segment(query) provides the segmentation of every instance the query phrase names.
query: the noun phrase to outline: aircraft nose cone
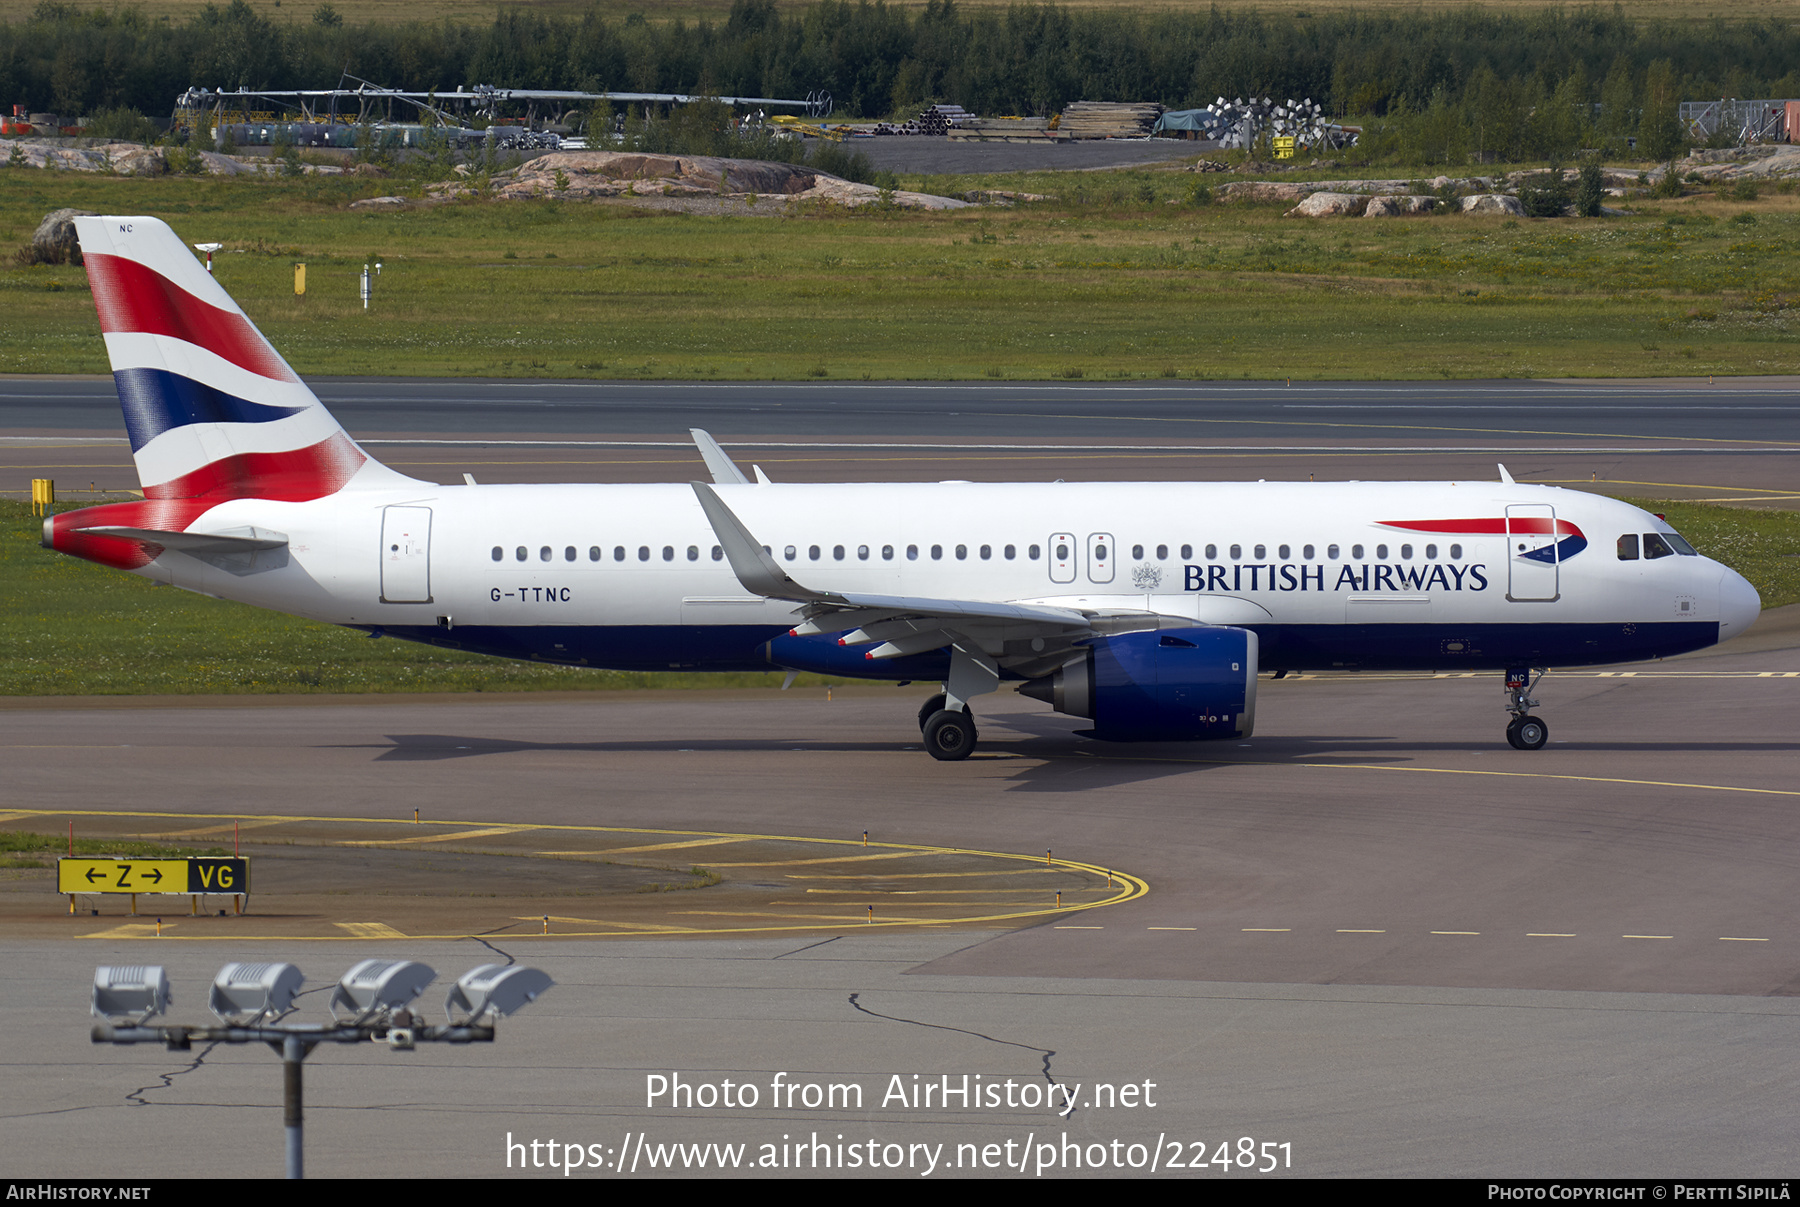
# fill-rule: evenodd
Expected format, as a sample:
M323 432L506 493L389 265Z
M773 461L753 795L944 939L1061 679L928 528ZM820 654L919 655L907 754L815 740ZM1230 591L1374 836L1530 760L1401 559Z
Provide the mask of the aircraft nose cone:
M1720 623L1719 638L1721 642L1737 636L1747 630L1760 614L1761 604L1759 593L1743 576L1726 567L1722 572L1720 587Z

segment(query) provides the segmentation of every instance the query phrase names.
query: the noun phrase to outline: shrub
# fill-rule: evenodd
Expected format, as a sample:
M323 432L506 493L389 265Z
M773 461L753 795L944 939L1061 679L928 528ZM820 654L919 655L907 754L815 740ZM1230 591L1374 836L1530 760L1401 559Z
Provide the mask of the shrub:
M1580 168L1576 188L1575 204L1578 215L1585 217L1597 217L1601 214L1602 199L1604 195L1602 175L1598 161L1590 159L1583 162Z
M86 136L149 144L154 142L162 135L157 123L134 108L120 107L96 111L89 117L85 126Z
M1553 166L1550 171L1522 178L1518 188L1518 198L1526 215L1530 217L1547 218L1562 217L1571 200L1569 186L1560 169Z

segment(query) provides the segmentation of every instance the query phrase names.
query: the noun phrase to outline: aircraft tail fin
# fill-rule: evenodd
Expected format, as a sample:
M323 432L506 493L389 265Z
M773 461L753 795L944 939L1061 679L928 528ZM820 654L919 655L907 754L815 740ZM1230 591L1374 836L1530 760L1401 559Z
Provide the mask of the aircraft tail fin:
M149 217L77 217L75 221L145 499L214 504L238 497L304 502L343 490L403 486L412 480L381 465L360 448L165 222Z

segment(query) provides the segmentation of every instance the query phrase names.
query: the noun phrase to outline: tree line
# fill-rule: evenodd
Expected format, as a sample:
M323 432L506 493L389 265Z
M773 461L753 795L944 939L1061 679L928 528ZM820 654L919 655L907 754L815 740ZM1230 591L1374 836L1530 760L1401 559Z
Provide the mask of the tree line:
M1323 11L1311 16L1241 11L1170 12L1069 9L1043 3L966 9L946 0L907 10L868 0L821 0L804 9L779 11L772 0L737 0L723 22L648 21L642 16L543 16L524 9L505 9L488 25L440 22L356 23L325 3L290 17L240 1L208 6L186 21L150 18L137 8L91 9L45 0L24 20L0 25L0 101L71 114L122 108L163 116L186 87L316 88L334 85L343 71L396 88L448 90L463 85L797 97L829 91L841 117L905 116L936 99L986 114L1048 114L1075 100L1145 100L1180 108L1251 94L1320 100L1336 117L1379 120L1382 129L1428 157L1517 157L1542 146L1574 144L1641 125L1647 100L1800 95L1800 23L1775 19L1681 24L1633 21L1620 6L1513 13L1486 10L1387 12Z

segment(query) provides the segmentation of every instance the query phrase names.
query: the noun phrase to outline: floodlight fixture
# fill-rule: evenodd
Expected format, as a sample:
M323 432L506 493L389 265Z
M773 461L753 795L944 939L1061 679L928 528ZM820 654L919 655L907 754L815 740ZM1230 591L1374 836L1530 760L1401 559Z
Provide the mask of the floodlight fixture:
M90 1008L93 1016L118 1024L142 1025L151 1018L166 1011L172 999L166 971L163 966L100 966L96 968Z
M198 243L194 245L195 249L209 254L223 249L223 244L218 242L209 242L207 243Z
M293 999L304 980L301 970L291 963L231 963L224 966L215 977L208 999L208 1007L221 1021L233 1026L251 1026L275 1019L291 1010Z
M341 1004L353 1012L354 1021L362 1022L400 1010L420 994L437 975L433 969L419 962L371 959L360 962L345 974L334 991L328 1007L339 1022L347 1021L338 1016L338 1008Z
M445 1003L446 1019L453 1025L474 1025L490 1012L499 1017L509 1015L530 1004L555 983L541 970L514 965L489 964L477 967L462 975L448 992ZM457 1023L454 1008L460 1008L465 1016L463 1023Z

